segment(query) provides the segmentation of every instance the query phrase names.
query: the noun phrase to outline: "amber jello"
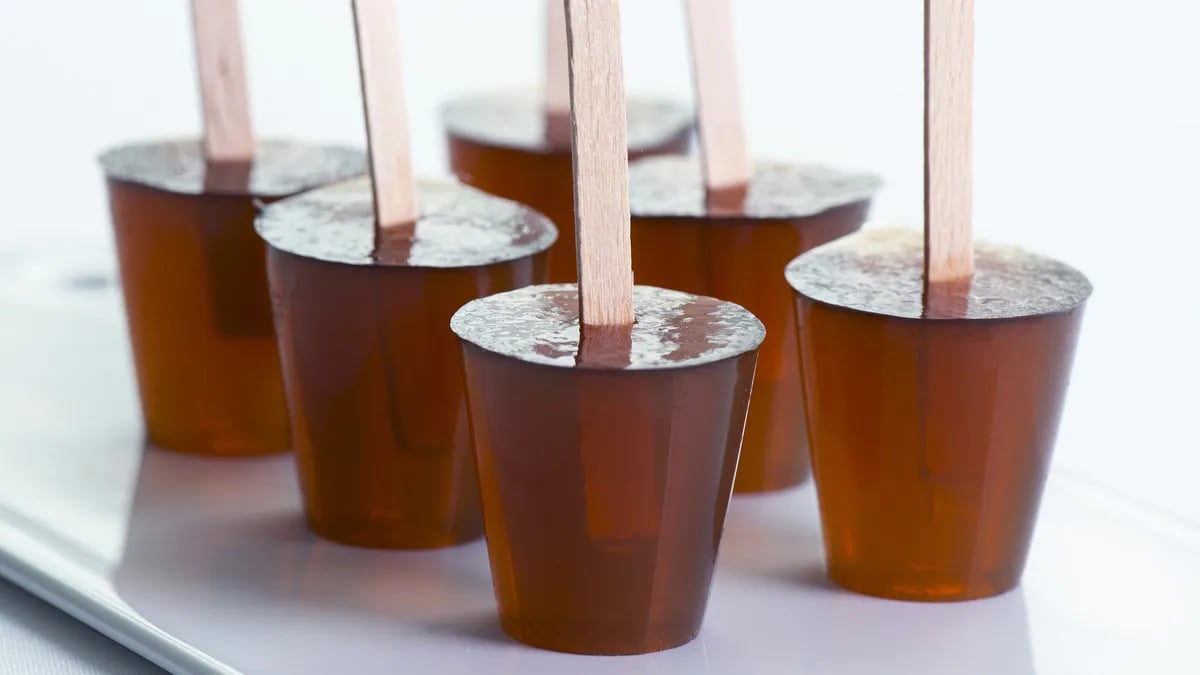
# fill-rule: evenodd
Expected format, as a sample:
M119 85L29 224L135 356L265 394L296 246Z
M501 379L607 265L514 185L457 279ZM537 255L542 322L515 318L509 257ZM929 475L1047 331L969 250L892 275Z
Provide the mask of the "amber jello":
M577 286L548 285L516 291L469 303L453 317L452 328L462 341L492 574L503 629L518 640L547 649L587 654L629 654L665 649L690 641L700 630L733 479L763 326L753 315L735 304L673 291L638 286L634 292L637 322L633 327L586 328L580 340Z
M781 271L798 254L860 229L880 182L875 176L837 171L817 166L757 161L753 179L744 191L711 197L707 194L697 158L663 157L643 160L631 166L630 181L633 256L638 282L726 299L741 304L758 316L766 326L767 336L762 346L735 488L739 493L782 489L802 482L809 475L808 450L795 339L794 301Z
M467 418L461 350L448 325L452 314L469 300L542 281L547 250L556 237L555 228L545 217L522 206L456 184L425 182L419 184L420 219L412 233L375 239L370 183L364 179L325 188L268 207L258 221L258 231L269 245L269 276L295 446L308 523L320 535L343 543L384 548L424 548L448 545L478 537L482 531L478 489Z
M572 175L571 142L568 120L548 123L541 96L531 92L509 92L475 95L452 101L443 108L452 171L462 182L494 194L526 204L547 215L559 228L560 240L550 252L549 282L575 282L576 276L574 202ZM685 106L666 100L631 96L627 106L629 159L686 152L689 147L693 124L692 113Z
M129 144L106 151L100 158L107 182L127 316L148 441L174 451L215 455L251 455L284 451L290 448L287 417L267 287L264 247L252 230L257 202L269 202L365 172L365 156L355 149L275 141L260 142L253 164L207 165L199 142L183 140Z
M919 231L868 231L811 251L788 266L787 278L796 291L800 348L813 459L830 577L850 590L890 598L930 601L966 600L999 594L1017 585L1023 570L1059 422L1083 311L1092 287L1081 273L1057 261L1010 247L976 244L976 273L968 286L925 290L923 282L923 240Z

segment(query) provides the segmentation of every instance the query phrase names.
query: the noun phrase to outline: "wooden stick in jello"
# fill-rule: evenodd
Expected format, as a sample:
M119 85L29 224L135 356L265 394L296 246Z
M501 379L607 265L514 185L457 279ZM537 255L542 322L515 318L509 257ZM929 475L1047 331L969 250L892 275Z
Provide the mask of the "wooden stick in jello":
M580 362L618 359L628 363L634 319L633 286L629 224L626 112L621 48L619 6L616 0L567 0L573 161L580 316ZM642 466L647 457L630 456L614 462L613 453L625 452L627 445L615 442L621 432L614 428L610 433L581 433L581 453L589 535L600 541L621 541L655 533L637 529L649 522L643 515L656 509L653 466ZM606 415L636 428L653 428L637 419L644 408L637 400L611 395L602 385L581 393L580 405L583 420Z
M974 247L972 233L972 202L973 174L971 157L974 54L974 0L925 0L924 146L925 166L924 278L923 315L930 319L966 317L974 268ZM917 409L923 442L918 457L919 472L931 484L923 496L928 505L928 526L912 533L914 543L936 551L941 530L937 525L955 519L954 501L942 487L954 481L959 464L945 446L937 440L944 432L936 420L947 406L941 397L948 393L960 401L974 399L956 387L954 378L962 376L963 370L945 366L946 358L927 335L917 340ZM981 383L992 379L986 370L970 374ZM978 401L982 408L988 401Z
M568 15L573 162L581 324L585 327L633 325L633 279L629 230L628 165L626 154L626 115L618 4L613 0L567 0Z
M238 6L238 0L192 0L193 26L204 130L204 152L209 162L228 163L250 162L256 153L249 108Z
M707 190L712 198L724 193L744 191L751 179L753 170L747 153L731 26L732 16L731 0L687 0L687 9L698 117L703 173Z
M974 0L925 0L925 275L930 299L944 295L950 289L943 285L959 286L969 281L974 272L972 233L972 118L974 39Z
M210 192L244 191L248 188L256 151L249 106L238 0L192 0L192 11L197 80L200 94L203 130L204 188ZM228 201L220 199L198 200L196 207L202 231L208 234L202 237L206 278L212 303L213 324L220 334L232 337L251 337L271 334L271 326L266 295L249 291L253 287L261 287L260 275L252 281L232 270L254 270L261 266L262 253L254 246L247 246L245 237L250 233L241 230L241 237L231 233ZM248 298L255 298L259 311L247 312ZM223 231L226 236L212 236Z
M404 94L398 25L394 0L351 0L359 68L361 95L367 140L374 220L374 256L384 255L390 241L406 249L410 248L420 214L410 156L410 143ZM399 426L396 410L402 407L397 399L397 389L390 385L385 387L389 425L394 429ZM360 488L378 503L387 503L386 490L375 492L380 486L368 482ZM389 374L396 368L396 362L386 350L381 350L381 361ZM371 313L385 317L387 313L377 294L372 299ZM389 342L385 329L378 331L381 342Z
M411 161L411 148L403 86L396 13L393 0L354 0L353 5L365 119L366 123L375 208L377 245L382 235L409 236L419 216L415 182Z
M633 285L626 151L626 105L622 76L618 0L565 0L569 27L573 171L579 283L536 286L471 301L455 313L450 326L463 342L468 399L489 548L502 627L517 639L540 647L585 654L634 654L671 648L691 640L699 631L748 407L757 349L765 333L761 323L742 307L723 301L660 288Z

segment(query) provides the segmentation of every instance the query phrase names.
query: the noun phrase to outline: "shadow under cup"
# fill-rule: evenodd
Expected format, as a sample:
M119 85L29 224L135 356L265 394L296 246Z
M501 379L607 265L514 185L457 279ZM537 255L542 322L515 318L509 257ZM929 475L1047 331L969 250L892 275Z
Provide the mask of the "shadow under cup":
M1060 263L1013 249L977 245L977 270L973 287L939 309L933 296L921 297L921 234L905 233L905 251L899 264L862 251L891 234L871 232L840 248L835 244L798 259L788 270L796 293L800 350L813 460L830 578L852 591L889 598L926 601L968 600L1000 594L1017 586L1023 572L1054 445L1086 299L1092 289L1082 275Z
M585 654L634 654L666 649L687 643L698 634L702 623L734 477L762 327L747 311L757 336L750 350L732 351L719 360L675 367L629 368L591 357L569 355L561 365L489 350L472 341L481 332L459 318L474 310L476 319L510 316L486 300L464 307L452 324L462 340L491 567L502 628L517 640L546 649ZM566 316L577 301L573 285L531 287L563 300L556 312ZM550 338L534 351L541 357L557 352L573 338ZM555 329L544 335L564 335Z

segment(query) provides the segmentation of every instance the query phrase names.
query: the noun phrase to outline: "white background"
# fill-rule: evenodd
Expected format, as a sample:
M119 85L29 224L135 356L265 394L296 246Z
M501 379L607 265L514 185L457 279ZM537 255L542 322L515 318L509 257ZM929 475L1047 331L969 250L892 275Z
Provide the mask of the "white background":
M1015 243L1065 259L1087 272L1095 284L1058 451L1059 470L1071 471L1186 520L1200 523L1200 448L1195 421L1200 418L1200 304L1196 274L1199 220L1195 208L1200 150L1200 10L1191 0L999 0L978 3L977 230L983 237ZM132 138L197 132L199 121L185 0L0 0L0 249L39 244L111 247L102 186L93 158L104 146ZM876 170L888 182L874 213L877 223L920 225L921 2L892 0L736 0L736 26L751 146L759 155ZM349 9L345 0L243 0L256 127L263 134L361 143L362 129ZM490 87L538 82L543 29L539 0L400 0L417 166L426 173L443 173L445 157L436 106L450 95ZM689 82L679 0L625 0L626 73L630 90L689 96Z

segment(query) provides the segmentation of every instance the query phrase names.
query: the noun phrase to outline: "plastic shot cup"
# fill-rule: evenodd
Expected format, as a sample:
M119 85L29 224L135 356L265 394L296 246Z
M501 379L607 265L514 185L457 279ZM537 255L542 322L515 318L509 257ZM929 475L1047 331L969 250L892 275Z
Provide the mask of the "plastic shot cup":
M462 304L479 297L536 283L545 276L546 252L557 235L549 219L523 206L452 183L420 182L417 187L421 213L413 234L376 242L370 183L364 179L326 188L268 207L258 221L258 231L269 246L269 277L304 504L310 527L320 536L343 543L378 548L432 548L464 542L481 536L482 526L472 444L468 424L461 349L449 327L450 318Z

